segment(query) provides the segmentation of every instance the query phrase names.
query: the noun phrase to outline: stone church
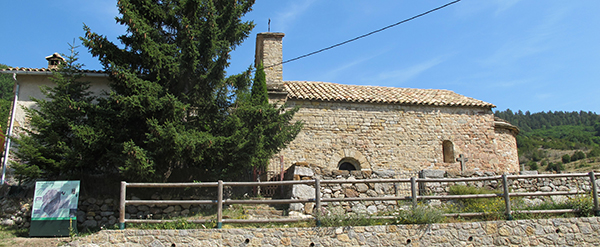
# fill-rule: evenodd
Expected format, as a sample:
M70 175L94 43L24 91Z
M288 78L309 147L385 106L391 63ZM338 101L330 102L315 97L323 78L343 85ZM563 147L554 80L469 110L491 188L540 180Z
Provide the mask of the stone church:
M462 172L470 171L515 172L519 170L516 138L519 129L493 115L493 104L467 97L447 90L402 88L348 85L314 81L282 81L282 41L284 33L268 33L257 34L255 64L262 62L265 68L270 101L279 104L285 103L287 108L300 108L292 121L304 121L304 127L295 140L273 158L268 168L270 174L278 174L294 163L309 164L324 170L346 170L412 172L428 169ZM464 163L457 161L465 159Z
M297 163L308 164L326 170L342 170L414 172L426 169L435 169L449 171L492 171L497 173L516 172L519 168L516 142L517 128L502 120L495 118L492 111L494 105L446 90L397 88L373 86L360 86L311 81L282 81L282 45L283 33L261 33L257 35L255 63L262 62L265 67L270 101L291 108L299 107L293 121L304 121L304 127L295 140L272 159L268 169L270 175L278 174ZM13 75L16 81L17 105L15 109L13 131L28 124L23 108L35 106L30 97L45 98L38 88L42 85L51 86L52 69L62 58L56 53L46 58L50 67L41 69L21 68L11 68L0 72ZM109 90L108 77L103 71L86 71L86 79L92 83L90 90L96 94ZM462 163L456 160L461 157L468 162Z

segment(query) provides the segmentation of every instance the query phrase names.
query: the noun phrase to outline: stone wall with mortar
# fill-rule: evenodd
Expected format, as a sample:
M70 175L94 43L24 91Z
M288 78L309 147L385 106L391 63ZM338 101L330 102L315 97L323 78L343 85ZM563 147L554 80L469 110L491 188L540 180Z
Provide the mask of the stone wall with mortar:
M253 246L405 246L594 246L600 243L600 219L596 217L588 218L566 218L506 221L473 222L419 225L389 225L345 227L285 228L216 229L176 230L107 230L80 238L70 243L70 246L90 247L95 246Z
M316 165L323 169L336 170L342 158L350 158L356 161L359 170L387 170L418 171L424 169L439 169L449 171L460 171L460 164L454 159L463 153L468 159L466 170L476 171L515 172L519 170L515 137L502 130L496 131L493 113L489 109L465 107L410 106L404 105L330 102L316 102L288 100L287 105L291 108L298 107L299 111L294 115L294 121L304 121L304 128L294 140L279 155L283 155L288 166L296 162L305 162ZM445 163L442 144L445 140L452 142L454 155L450 158L453 162ZM277 173L279 169L279 160L275 159L271 161L270 170Z

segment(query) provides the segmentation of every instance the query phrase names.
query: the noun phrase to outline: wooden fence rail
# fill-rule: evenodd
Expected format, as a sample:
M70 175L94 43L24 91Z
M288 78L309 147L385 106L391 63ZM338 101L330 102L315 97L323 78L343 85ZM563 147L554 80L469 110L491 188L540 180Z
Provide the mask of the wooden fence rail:
M125 219L125 210L127 205L165 205L188 204L208 204L217 205L217 228L221 228L223 223L251 223L292 222L316 220L317 226L320 226L320 210L323 202L366 201L411 201L414 208L419 200L439 199L443 200L477 198L488 198L503 197L505 204L505 215L508 220L512 220L512 213L525 213L532 214L577 212L577 210L570 209L550 210L511 210L510 197L526 197L585 194L590 192L568 191L542 192L509 192L509 179L563 178L584 177L589 177L594 206L594 213L599 217L598 193L596 178L600 173L589 173L553 174L523 175L507 175L473 178L450 178L446 179L434 178L384 179L344 180L322 180L318 179L310 180L277 181L259 182L225 182L221 181L204 183L131 183L121 182L119 228L124 229L126 223L158 223L171 222L175 220L131 219ZM315 202L315 216L304 218L270 219L223 219L223 205L244 204L279 204ZM223 186L248 186L299 185L297 184L314 185L315 189L315 198L303 199L241 200L223 199ZM321 188L323 184L346 184L349 183L411 183L411 196L394 197L321 198ZM126 200L126 191L128 187L133 188L180 188L203 187L217 187L217 198L213 200ZM440 196L436 195L428 196L418 196L418 183L445 182L466 182L499 180L502 184L503 193L493 194L448 195ZM462 213L444 214L448 217L461 216L465 217L486 215L482 211L473 213ZM393 216L372 216L372 218L381 219L393 218ZM208 220L192 220L193 223L204 223Z

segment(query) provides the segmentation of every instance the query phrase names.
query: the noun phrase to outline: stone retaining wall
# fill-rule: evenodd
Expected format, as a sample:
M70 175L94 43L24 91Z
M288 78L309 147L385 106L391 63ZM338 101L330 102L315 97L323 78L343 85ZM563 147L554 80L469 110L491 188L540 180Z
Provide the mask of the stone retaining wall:
M450 174L441 170L423 170L418 173L411 173L399 172L391 170L365 171L325 170L306 163L298 163L289 168L286 174L288 179L299 180L308 180L316 178L323 180L336 180L350 182L341 184L321 184L321 198L357 198L380 197L398 197L411 196L410 183L365 183L360 181L366 179L392 179L416 177L426 178L487 177L499 175L493 172L472 172L462 175ZM557 178L509 179L511 192L555 192L559 191L582 192L592 191L589 177ZM345 201L339 202L322 203L324 211L329 211L340 213L376 214L380 212L393 211L407 205L396 201ZM418 188L419 195L448 195L450 187L454 185L464 185L495 190L502 189L502 182L494 179L484 181L460 182L432 182L428 183L418 182ZM299 199L310 199L315 197L315 190L313 185L293 185L289 190L288 198ZM548 201L561 202L567 199L567 196L559 195L557 196L533 197L524 197L525 203L533 205ZM290 210L308 214L314 214L314 203L295 203L290 205ZM600 187L600 180L596 180L597 184Z
M509 221L474 222L421 225L403 225L340 227L292 228L215 229L175 230L107 230L78 239L69 245L74 246L193 246L351 246L541 246L594 246L600 243L600 227L599 218L595 217L588 218L565 218Z
M321 184L321 198L354 198L410 196L410 184L404 183L361 183L360 180L367 179L384 179L416 177L418 173L397 172L392 170L370 171L323 170L314 166L310 166L305 163L298 163L290 168L286 173L290 179L292 176L294 180L302 180L318 178L325 180L342 180L351 182L352 183L334 184ZM383 211L393 211L399 209L398 201L343 201L341 202L322 202L324 210L339 213L376 214ZM287 197L295 199L309 199L315 197L315 190L313 185L292 185ZM314 210L314 203L294 203L290 205L290 211L297 211L306 214L312 214Z
M405 196L410 196L410 183L361 183L360 180L378 178L405 178L418 175L395 172L391 170L375 171L358 171L322 170L303 164L293 166L286 174L287 178L297 180L319 178L323 180L343 180L353 182L342 184L322 184L321 193L322 198L353 198ZM77 217L79 229L109 227L114 226L118 220L118 200L110 198L87 198L81 197L79 202ZM590 191L589 177L577 178L550 178L520 179L510 180L510 187L513 192L558 191L575 191L579 192ZM130 205L126 207L126 219L159 219L193 215L204 209L199 205L181 204L183 205ZM362 214L375 214L387 211L393 211L410 204L394 201L343 201L337 202L323 203L323 212ZM31 198L5 198L0 201L0 225L12 225L22 228L29 227ZM421 195L448 195L449 187L455 184L460 184L493 189L501 189L501 182L493 181L419 183L419 190ZM315 188L310 185L294 185L289 187L287 198L304 199L315 197ZM290 203L290 215L300 217L314 213L315 203ZM175 197L170 194L159 195L155 194L143 199L162 200L182 200L215 199L217 195L195 195L184 197ZM537 204L547 200L558 202L565 200L567 196L552 196L550 197L533 197L524 199L526 203ZM447 173L437 170L425 170L420 173L420 177L448 177ZM475 172L466 176L471 177L482 177L497 175L491 172ZM128 194L128 199L136 200L140 199L134 195ZM600 187L600 180L596 181Z
M592 191L589 176L583 177L559 178L554 178L508 179L510 192L555 192L564 191L584 193ZM489 180L485 181L459 182L443 182L419 183L419 193L423 195L448 195L449 188L454 185L464 185L495 190L502 190L502 185L501 180ZM568 196L558 195L555 196L524 197L525 202L531 204L538 204L547 201L561 202L567 199ZM467 175L464 177L486 177L499 175L492 172L476 172ZM434 172L425 170L421 172L421 177L432 178L440 178L440 172ZM600 186L600 180L596 179L597 186ZM429 176L424 174L436 174L433 176Z
M113 227L117 226L119 215L119 203L118 199L85 197L81 196L78 203L77 222L79 230L92 229L97 229ZM127 219L159 219L193 215L202 210L202 206L210 207L213 205L198 205L183 204L179 205L131 205L127 206L125 215ZM31 197L7 196L0 200L0 225L13 226L20 228L29 228L31 219ZM154 194L149 197L141 198L146 200L150 199L155 200L188 200L215 199L217 195L204 197L196 196L174 196L170 194ZM140 200L137 196L128 195L128 200Z

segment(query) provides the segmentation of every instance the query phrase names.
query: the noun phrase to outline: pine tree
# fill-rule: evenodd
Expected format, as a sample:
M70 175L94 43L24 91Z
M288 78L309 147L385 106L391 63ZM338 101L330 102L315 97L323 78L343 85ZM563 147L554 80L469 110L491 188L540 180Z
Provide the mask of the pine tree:
M44 177L50 179L61 179L79 177L83 171L90 173L96 171L93 165L96 158L88 148L91 144L89 136L94 134L89 132L88 117L94 110L94 98L88 90L91 84L83 79L84 74L80 73L82 65L77 63L77 52L72 44L70 56L63 55L66 59L65 63L59 64L59 70L55 72L50 80L56 84L52 87L42 87L41 90L47 99L33 99L37 104L39 108L30 108L24 109L30 121L29 128L16 140L20 147L15 155L26 163L17 163L13 164L16 174L22 178L31 178Z
M299 130L298 125L289 124L293 111L283 113L281 109L268 105L255 106L245 101L253 99L247 95L251 82L248 71L239 75L225 77L225 69L228 65L229 53L247 37L254 26L252 22L242 22L241 17L251 10L254 0L227 0L149 1L121 0L117 4L121 15L116 21L127 27L127 34L119 37L123 48L85 27L86 35L82 40L93 56L97 56L110 76L112 92L107 99L98 100L100 107L105 110L103 114L104 122L96 125L109 137L111 145L104 145L103 159L117 168L129 180L215 180L219 178L233 179L243 174L245 169L260 163L264 163L265 157L282 148L293 139ZM263 107L255 112L254 107ZM185 174L178 177L173 174Z

